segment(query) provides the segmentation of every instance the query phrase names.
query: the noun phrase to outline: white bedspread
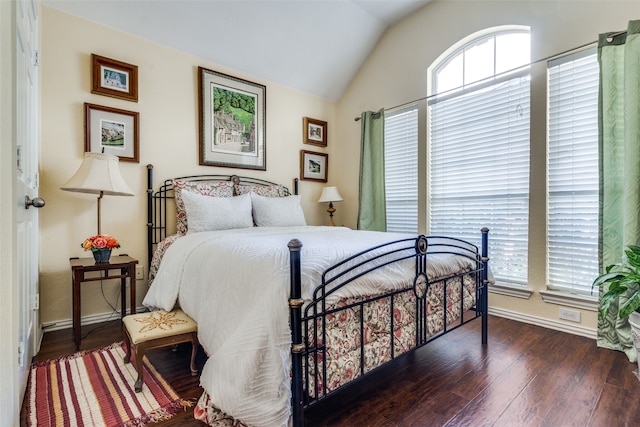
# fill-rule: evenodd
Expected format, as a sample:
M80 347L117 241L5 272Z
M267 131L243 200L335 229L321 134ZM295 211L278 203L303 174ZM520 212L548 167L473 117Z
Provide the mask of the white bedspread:
M350 255L382 243L412 236L404 234L355 231L341 227L313 227L267 228L254 227L249 229L196 233L179 238L165 253L156 277L143 302L146 307L171 310L176 303L197 322L199 339L209 357L204 367L200 381L215 405L225 412L252 426L287 426L290 413L290 338L288 300L289 290L289 252L286 244L295 237L303 243L301 255L303 298L309 299L314 286L320 283L322 273L329 267ZM412 265L404 271L399 267L373 280L359 280L336 295L338 297L377 293L384 287L398 288L406 286L408 280L413 280L414 271ZM429 276L442 274L469 265L468 261L460 257L441 257L440 262L429 262Z

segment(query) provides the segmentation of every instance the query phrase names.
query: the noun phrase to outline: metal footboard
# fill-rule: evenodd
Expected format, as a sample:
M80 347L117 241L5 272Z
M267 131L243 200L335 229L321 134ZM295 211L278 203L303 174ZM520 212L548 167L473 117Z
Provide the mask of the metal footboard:
M290 308L292 343L291 353L292 365L292 420L294 426L304 426L304 410L327 398L350 383L342 384L330 390L327 383L327 319L347 309L359 314L360 327L360 358L359 371L354 381L359 380L372 373L377 369L366 370L364 356L365 335L364 312L369 304L380 301L389 305L389 332L390 358L384 364L405 353L394 348L394 312L396 301L401 297L412 298L411 303L415 310L415 343L411 351L478 318L482 321L482 345L487 343L488 316L487 307L488 229L483 228L481 248L462 240L437 236L418 236L381 245L354 255L324 271L321 285L317 287L310 302L304 303L301 296L301 272L300 268L302 244L299 240L289 241L290 259ZM361 299L351 299L337 307L329 306L327 299L343 288L366 275L395 263L409 263L415 269L413 283L394 291ZM472 268L447 276L429 280L427 273L429 256L453 254L467 258ZM435 287L441 287L443 299L443 329L435 333L429 332L427 321L427 293ZM454 320L447 317L448 294L459 285L459 305L456 312L460 315ZM474 282L475 303L465 311L465 278Z

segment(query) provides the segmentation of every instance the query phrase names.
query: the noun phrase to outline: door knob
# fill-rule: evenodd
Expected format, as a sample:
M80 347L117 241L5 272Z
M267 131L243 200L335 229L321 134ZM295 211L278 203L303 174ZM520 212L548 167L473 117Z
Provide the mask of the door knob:
M32 199L27 195L26 197L25 195L25 209L27 209L31 206L38 208L45 206L45 200L39 197Z

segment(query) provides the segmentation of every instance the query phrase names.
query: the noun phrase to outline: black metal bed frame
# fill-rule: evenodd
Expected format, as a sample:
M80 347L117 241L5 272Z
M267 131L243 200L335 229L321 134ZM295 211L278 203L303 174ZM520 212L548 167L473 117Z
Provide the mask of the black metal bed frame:
M477 318L481 318L481 344L487 344L488 328L488 229L484 227L481 231L481 248L460 239L437 236L420 236L380 245L354 255L327 269L322 276L322 283L315 290L312 301L305 303L301 295L301 258L302 242L296 239L291 240L288 245L290 254L290 294L289 303L292 344L291 350L292 370L291 390L292 394L292 426L304 426L304 410L315 405L347 386L375 372L377 368L365 372L364 355L363 313L366 305L378 300L388 299L391 308L390 333L391 357L388 363L400 355L395 354L393 334L394 330L393 309L395 298L404 292L411 292L415 297L416 341L412 351L445 334L452 331ZM317 384L319 378L327 379L326 353L327 316L334 315L343 310L357 310L360 315L360 370L358 378L333 390L328 390L324 380L322 389L311 393L309 384ZM325 300L340 289L365 275L391 264L413 259L416 271L411 287L336 307L330 307ZM148 164L148 258L150 263L155 246L167 236L167 201L173 199L173 184L171 179L165 180L157 192L153 191L153 166ZM428 255L455 254L468 258L474 267L467 271L431 281L427 278ZM427 332L427 293L430 287L442 284L444 299L444 329L431 337ZM281 185L264 180L233 175L197 175L175 178L188 181L230 181L237 183L260 185ZM454 285L456 280L460 283L460 297L459 318L450 325L447 319L447 287ZM470 276L475 282L475 305L465 312L463 308L464 302L463 276ZM298 194L298 180L294 179L294 194ZM308 339L311 329L312 339Z
M155 247L166 237L168 232L167 225L167 202L174 199L174 191L173 180L179 180L193 182L229 181L235 184L244 184L264 186L276 185L283 189L286 195L298 194L298 180L296 177L293 182L294 191L292 194L286 186L257 178L243 177L236 175L195 175L179 177L165 180L158 190L154 192L153 181L153 165L148 163L147 168L147 241L148 263L150 265Z
M289 302L292 333L292 414L294 426L304 426L304 410L324 400L343 388L374 373L377 367L365 373L364 352L364 306L377 300L388 299L391 307L390 328L384 332L390 335L391 357L388 363L396 358L393 335L394 329L393 306L395 297L405 292L412 292L415 297L416 341L412 351L445 334L452 331L477 318L482 318L482 344L487 344L488 320L488 229L482 228L481 249L463 240L438 236L420 236L388 243L356 254L327 269L323 274L321 283L314 292L313 299L303 308L304 302L301 298L301 287L300 254L303 243L294 239L289 244L291 285ZM360 368L358 378L331 391L327 390L327 364L326 331L327 316L354 309L359 313L360 325ZM336 307L329 307L326 303L326 298L360 277L391 264L409 259L415 259L415 276L411 287ZM431 281L427 279L427 254L455 254L470 259L475 267L467 271ZM442 284L444 300L444 329L431 337L427 332L427 294L429 287ZM455 279L459 279L460 295L459 319L450 326L447 317L447 289ZM463 276L471 276L475 282L475 306L466 312L463 310L464 296ZM310 393L309 384L317 384L319 376L324 379L322 389ZM313 333L309 340L310 326Z

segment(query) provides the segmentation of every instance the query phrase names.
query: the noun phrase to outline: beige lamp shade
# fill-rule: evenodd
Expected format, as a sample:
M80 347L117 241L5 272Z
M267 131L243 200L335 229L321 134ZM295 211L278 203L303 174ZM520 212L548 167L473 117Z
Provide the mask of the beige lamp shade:
M330 187L324 187L322 193L318 202L332 202L343 201L343 199L338 190L336 186L332 186Z
M117 156L108 154L100 153L87 152L79 169L61 188L61 190L84 193L123 196L133 196L134 194L125 182L121 175L118 164L119 160Z
M318 201L319 203L325 202L329 202L329 206L327 210L329 214L329 226L335 226L333 219L333 215L336 210L333 206L333 202L344 201L338 190L334 185L330 187L324 187L321 195Z
M101 234L101 200L103 195L124 196L133 196L134 194L125 182L121 175L118 164L119 160L117 156L108 154L100 153L87 152L79 169L61 188L62 190L81 193L98 194L97 222L98 234Z

